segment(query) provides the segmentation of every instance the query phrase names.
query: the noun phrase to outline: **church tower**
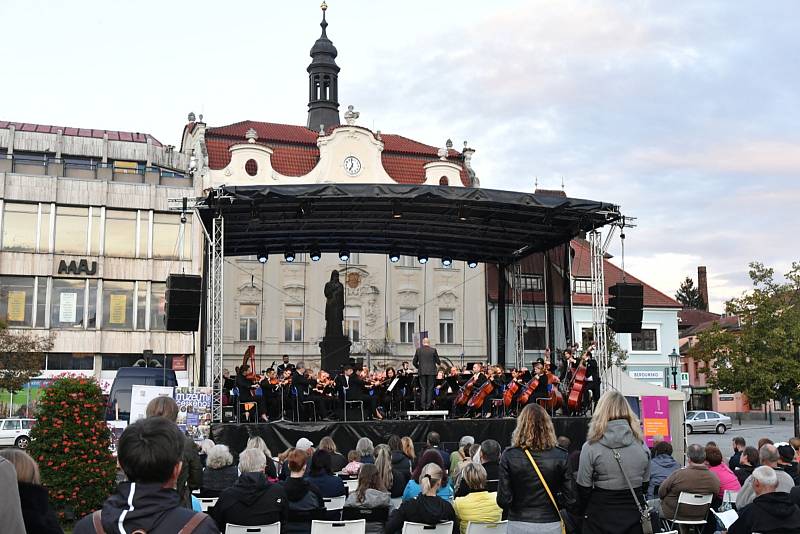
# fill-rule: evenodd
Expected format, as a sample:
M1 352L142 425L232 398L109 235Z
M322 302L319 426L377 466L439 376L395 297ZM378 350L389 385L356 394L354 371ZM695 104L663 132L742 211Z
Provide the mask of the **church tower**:
M307 128L318 132L321 125L326 129L340 124L338 96L338 74L340 69L335 61L338 51L326 35L327 22L325 16L327 6L324 1L321 6L323 17L320 25L322 29L321 35L314 44L310 52L312 60L307 69L309 76L309 95Z

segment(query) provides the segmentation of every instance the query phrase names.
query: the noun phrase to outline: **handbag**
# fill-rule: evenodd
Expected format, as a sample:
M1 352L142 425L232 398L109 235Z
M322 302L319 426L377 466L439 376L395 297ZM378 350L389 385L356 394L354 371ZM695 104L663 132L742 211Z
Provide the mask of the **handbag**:
M565 522L557 503L545 479L542 475L538 466L529 451L525 448L525 452L529 460L537 474L545 489L559 517L562 534L566 534ZM652 530L651 532L648 534L652 534Z
M643 505L637 496L627 475L621 465L621 458L618 449L612 449L614 457L619 466L640 513L640 521L643 534L654 534L654 530L652 524L650 516L650 510L646 504Z

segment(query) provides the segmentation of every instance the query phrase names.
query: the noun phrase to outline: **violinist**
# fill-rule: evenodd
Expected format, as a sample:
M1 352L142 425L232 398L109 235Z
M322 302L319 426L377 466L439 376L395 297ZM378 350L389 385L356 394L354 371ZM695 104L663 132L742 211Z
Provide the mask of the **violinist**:
M452 385L456 383L452 376L452 369L450 377L445 376L445 372L442 369L438 370L435 378L433 394L433 402L436 410L451 410L456 389Z
M363 401L365 416L368 419L376 418L381 419L384 417L377 411L376 401L374 397L364 393L365 384L354 372L352 365L345 365L343 374L338 376L336 380L336 386L339 393L343 409L346 409L343 401Z
M548 389L549 379L548 375L545 371L543 359L539 359L534 363L533 370L534 377L538 377L538 384L531 397L530 402L536 403L539 398L548 398L549 394Z
M484 404L483 411L485 417L500 415L500 406L497 406L493 401L502 399L503 391L505 387L505 383L506 379L504 369L501 365L494 365L491 370L491 374L489 378L493 384L494 388Z
M235 375L231 376L229 369L225 368L224 367L222 377L223 375L223 388L222 392L223 394L224 404L228 405L232 404L231 399L231 390L236 386Z
M335 400L334 395L335 389L329 374L325 370L320 370L317 374L316 378L310 378L309 381L313 386L309 391L307 399L314 401L319 419L332 419L335 417L334 408Z
M277 371L278 377L282 377L287 369L291 372L295 367L293 364L289 363L289 355L284 354L282 358L282 363L278 366Z
M277 376L274 368L270 367L265 371L265 375L260 384L262 392L262 402L265 412L270 420L276 420L280 418L281 414L281 389L282 385Z
M379 388L379 405L383 407L385 413L392 415L398 410L402 396L401 388L402 390L401 380L398 380L394 387L390 392L389 388L398 376L394 368L390 366L386 368L384 379Z
M293 409L297 408L299 410L298 417L299 421L307 420L307 415L304 409L305 407L303 403L307 400L313 400L307 398L310 390L314 384L307 376L305 366L303 362L298 362L291 372L291 389L294 396L290 405ZM315 400L316 413L321 415L322 409Z
M596 345L593 341L582 358L586 369L586 382L587 388L591 393L591 399L592 407L595 407L601 394L600 390L601 388L598 362L593 357L593 350ZM587 405L589 401L587 398Z

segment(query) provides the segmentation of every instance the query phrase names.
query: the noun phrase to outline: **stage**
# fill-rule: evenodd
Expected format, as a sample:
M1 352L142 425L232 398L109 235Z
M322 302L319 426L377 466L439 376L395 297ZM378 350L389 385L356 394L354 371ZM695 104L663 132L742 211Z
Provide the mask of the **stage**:
M385 443L390 435L410 436L415 443L424 443L428 432L435 431L440 434L443 448L452 452L461 436L470 435L478 442L488 439L496 439L503 448L510 445L512 433L516 425L516 418L492 418L488 419L436 419L361 421L337 421L305 422L278 421L271 423L246 424L224 423L212 424L211 437L215 443L227 444L234 456L243 450L249 437L261 435L275 456L296 443L299 438L306 437L316 446L322 437L328 435L332 437L340 452L346 455L349 450L354 449L359 437L369 437L374 444ZM566 436L572 441L571 450L578 449L585 442L590 418L578 417L553 417L556 436Z

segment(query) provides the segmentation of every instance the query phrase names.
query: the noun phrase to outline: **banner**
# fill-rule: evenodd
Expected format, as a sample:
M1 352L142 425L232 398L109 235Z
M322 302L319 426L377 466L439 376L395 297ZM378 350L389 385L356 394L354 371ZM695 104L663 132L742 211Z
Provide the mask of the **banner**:
M7 320L11 322L25 322L25 309L26 295L25 291L8 291L7 310Z
M126 306L127 296L124 294L111 294L110 299L109 322L112 324L124 324L126 321Z
M212 417L211 409L212 401L212 387L177 387L175 393L175 400L179 408L178 418L177 422L180 429L196 441L201 441L209 436Z
M653 447L654 443L658 441L664 441L671 442L669 419L669 400L667 396L641 396L641 410L645 439L648 447Z
M131 392L131 401L129 422L133 423L146 417L146 407L151 400L157 397L162 396L173 397L173 388L164 386L133 385Z
M59 322L62 323L74 324L76 322L77 298L77 292L63 292L60 294L59 315Z

